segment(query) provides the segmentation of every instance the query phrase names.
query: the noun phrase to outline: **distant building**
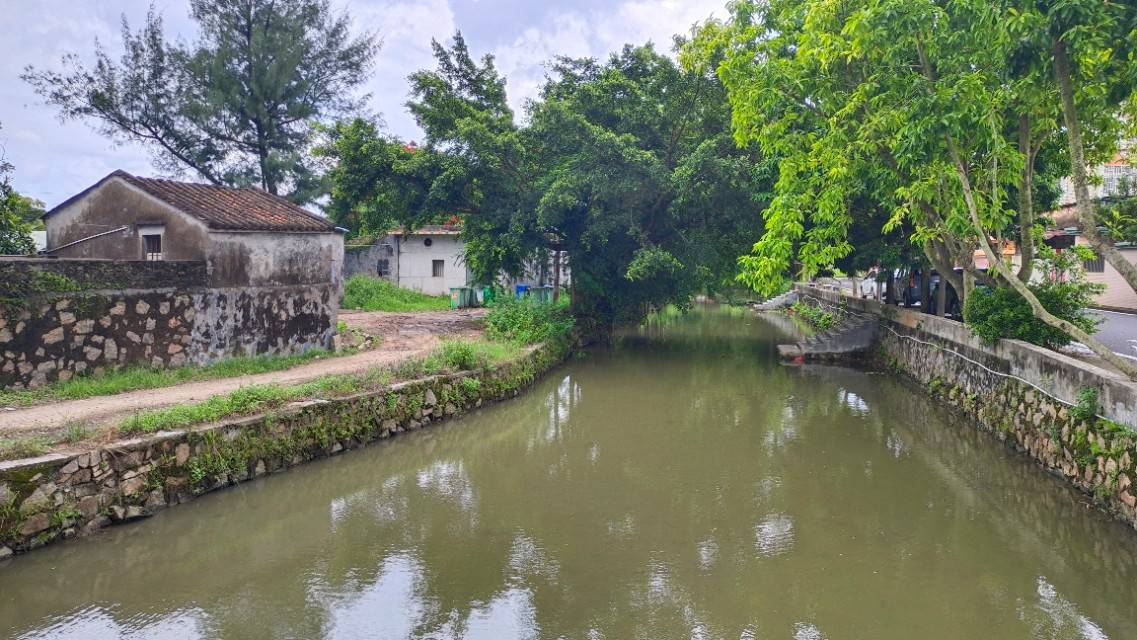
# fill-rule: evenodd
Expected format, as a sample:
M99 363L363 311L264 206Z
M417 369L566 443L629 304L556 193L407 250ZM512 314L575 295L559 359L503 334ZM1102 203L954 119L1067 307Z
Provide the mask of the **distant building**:
M1098 201L1122 196L1137 195L1137 164L1132 157L1135 141L1122 141L1120 150L1111 161L1097 167L1090 168L1090 175L1099 179L1088 185L1090 198L1094 201ZM1067 177L1060 181L1061 194L1059 204L1063 206L1075 204L1076 200L1072 180Z
M464 259L464 244L460 238L461 227L449 225L427 225L410 232L395 230L378 240L355 244L349 243L345 248L345 275L349 277L357 272L386 279L402 287L432 295L449 294L451 288L463 287L473 284Z
M449 294L451 288L487 284L475 282L465 263L464 253L465 247L461 235L461 227L456 225L426 225L409 233L398 229L378 239L367 238L360 242L349 242L345 247L345 277L360 273L389 280L402 287L433 295ZM519 283L534 287L552 287L557 278L553 253L543 259L537 258L527 261L520 277L501 276L498 283L510 290ZM571 281L567 258L562 251L560 255L560 286L567 287Z
M1137 295L1117 270L1099 256L1096 260L1085 262L1086 279L1091 282L1104 285L1106 289L1095 298L1095 304L1104 308L1137 313ZM1080 246L1089 246L1088 241L1081 234L1081 224L1077 218L1076 205L1070 204L1044 215L1054 220L1054 228L1047 234L1073 237L1073 244ZM1121 243L1116 246L1122 255L1131 263L1137 264L1137 246Z

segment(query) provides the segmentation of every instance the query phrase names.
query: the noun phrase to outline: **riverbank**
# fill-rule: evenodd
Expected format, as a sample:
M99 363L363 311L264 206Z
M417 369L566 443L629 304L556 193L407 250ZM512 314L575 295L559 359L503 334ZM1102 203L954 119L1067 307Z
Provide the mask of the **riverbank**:
M859 318L874 318L878 327L866 354L875 366L904 375L924 387L935 398L965 413L980 428L1092 498L1095 504L1111 515L1137 529L1137 497L1132 483L1137 476L1137 434L1132 425L1137 424L1137 384L1116 373L1025 342L1002 340L994 345L985 345L962 324L908 310L801 285L800 294Z
M343 331L351 339L378 345L358 352L298 361L295 365L248 375L226 376L72 399L52 398L26 406L9 406L0 412L0 459L31 457L51 451L65 453L91 447L90 442L107 443L119 437L117 427L129 416L173 406L198 403L241 387L272 385L300 385L331 377L396 366L400 362L423 358L436 349L444 338L476 339L482 337L484 310L459 310L443 312L404 313L370 312L340 312ZM155 377L177 380L176 370L165 370ZM4 455L7 448L29 451L23 455Z
M525 348L517 358L495 366L378 386L344 397L294 402L275 410L184 430L172 430L93 447L87 450L0 463L0 558L34 549L56 541L92 533L104 527L143 518L209 492L421 428L491 402L512 397L565 358L571 350L566 340Z

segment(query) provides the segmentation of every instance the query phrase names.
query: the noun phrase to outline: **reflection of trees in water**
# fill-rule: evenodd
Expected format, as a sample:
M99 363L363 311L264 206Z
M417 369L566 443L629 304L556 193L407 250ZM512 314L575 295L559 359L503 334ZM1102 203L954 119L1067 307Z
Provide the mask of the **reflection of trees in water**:
M1021 609L1023 618L1040 630L1036 637L1137 638L1137 621L1132 614L1137 603L1137 548L1132 530L1089 508L1084 497L1025 458L1009 450L966 419L888 375L868 377L847 369L812 366L809 371L820 379L863 395L872 406L866 422L880 446L894 456L907 455L939 481L932 486L949 489L948 501L929 495L923 497L938 508L910 511L914 538L923 540L931 536L959 544L973 543L964 552L989 557L992 565L1037 566L1037 581L1052 586L1019 594L1007 607ZM1109 636L1067 634L1065 630L1076 628L1088 629L1083 614L1096 621L1109 620L1113 628ZM817 411L839 413L844 403L840 395L816 396ZM962 532L978 520L1001 544L967 538ZM1010 586L989 584L995 575L984 576L992 600L1005 599L1015 592ZM950 508L962 531L953 539L938 514Z

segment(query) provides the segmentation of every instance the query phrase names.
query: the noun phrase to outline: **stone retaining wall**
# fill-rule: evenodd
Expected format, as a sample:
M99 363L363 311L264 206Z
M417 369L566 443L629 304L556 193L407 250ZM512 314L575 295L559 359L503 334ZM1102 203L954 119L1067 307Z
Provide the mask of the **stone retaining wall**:
M799 292L836 308L878 318L881 324L872 356L877 365L905 374L927 388L933 395L967 413L996 438L1037 461L1042 466L1092 497L1101 508L1137 528L1137 488L1132 486L1137 473L1137 384L1122 376L1053 351L1019 341L1003 340L992 346L985 345L961 323L881 303L839 295L835 292L798 286ZM1099 417L1078 418L1078 395L1086 389L1096 389L1100 398Z
M226 357L252 355L289 355L311 348L331 348L338 310L337 284L231 288L210 287L205 262L128 262L81 260L7 260L0 261L0 388L27 388L128 365L160 368L211 362Z
M567 348L541 347L530 351L516 361L495 369L433 377L387 386L348 397L295 403L273 412L185 431L166 432L70 454L52 454L34 459L0 463L0 559L57 541L91 533L110 525L149 516L165 508L193 500L199 495L416 429L495 400L514 396L565 357Z

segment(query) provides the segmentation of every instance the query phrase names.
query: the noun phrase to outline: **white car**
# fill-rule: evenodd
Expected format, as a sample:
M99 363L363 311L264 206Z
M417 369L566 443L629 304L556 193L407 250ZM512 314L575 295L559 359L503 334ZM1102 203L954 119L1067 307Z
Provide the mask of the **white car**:
M868 276L861 281L859 286L861 298L877 299L881 291L882 283L877 282L875 274L870 273Z

